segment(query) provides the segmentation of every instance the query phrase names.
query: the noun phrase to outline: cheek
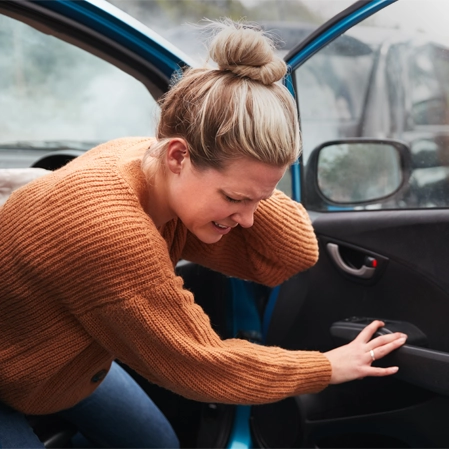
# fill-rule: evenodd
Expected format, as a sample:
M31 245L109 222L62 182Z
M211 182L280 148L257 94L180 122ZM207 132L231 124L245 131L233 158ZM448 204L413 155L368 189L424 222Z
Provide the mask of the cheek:
M219 219L226 215L226 211L220 206L213 202L198 202L196 206L193 207L197 216L197 219L204 221L210 221Z
M218 221L226 219L233 214L233 206L225 203L222 200L214 198L214 199L203 200L199 199L195 200L194 201L189 209L189 215L191 219L198 223L204 224L209 223L212 221Z

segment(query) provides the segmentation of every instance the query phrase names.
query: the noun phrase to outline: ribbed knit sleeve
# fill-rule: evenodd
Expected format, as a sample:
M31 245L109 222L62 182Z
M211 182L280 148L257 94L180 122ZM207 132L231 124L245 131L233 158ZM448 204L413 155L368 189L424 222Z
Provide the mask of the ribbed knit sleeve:
M102 214L89 221L94 230L77 242L76 248L71 248L71 254L83 254L71 266L64 285L66 304L90 335L110 352L149 380L187 397L201 401L213 401L250 404L271 402L295 394L319 391L329 383L330 367L328 359L318 352L289 351L273 347L263 347L237 339L221 340L211 327L208 317L195 302L191 293L182 288L183 280L174 274L166 243L157 232L149 232L151 221L135 207L116 203L116 198ZM102 195L104 203L107 193L106 188Z
M270 286L278 285L293 275L314 265L318 258L318 244L309 217L302 205L292 200L280 191L276 191L270 199L261 202L254 215L254 225L250 228L243 228L239 226L226 235L216 244L208 245L201 242L192 234L188 233L187 241L182 255L185 259L205 266L228 275L253 281Z
M148 300L141 297L136 297L120 304L111 304L105 309L90 311L78 316L87 330L105 347L147 379L184 396L195 400L242 404L257 404L271 402L293 395L320 391L328 384L330 377L330 364L322 354L315 352L289 351L274 347L263 347L242 340L232 339L222 341L212 330L208 319L199 307L194 304L190 293L180 290L181 284L180 279L176 282L170 281L156 289L157 299Z

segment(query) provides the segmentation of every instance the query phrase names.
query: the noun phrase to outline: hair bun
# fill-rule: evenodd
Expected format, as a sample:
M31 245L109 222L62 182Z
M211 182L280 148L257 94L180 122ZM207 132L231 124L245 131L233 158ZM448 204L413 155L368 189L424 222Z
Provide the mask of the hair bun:
M209 54L211 59L215 61L221 70L227 70L233 72L236 76L246 77L260 82L267 86L280 80L285 76L287 69L285 62L274 53L274 46L273 41L258 28L245 24L227 19L222 22L212 22L214 28L218 28L218 32L213 39L209 47Z

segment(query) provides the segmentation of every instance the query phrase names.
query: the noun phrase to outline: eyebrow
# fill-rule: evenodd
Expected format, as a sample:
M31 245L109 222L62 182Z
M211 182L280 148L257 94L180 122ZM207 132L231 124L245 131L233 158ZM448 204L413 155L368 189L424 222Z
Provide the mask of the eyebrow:
M244 195L234 192L227 192L222 189L219 189L219 192L229 197L238 197L234 199L245 201L253 201L253 199ZM273 195L274 191L267 197L263 197L260 201L262 201L268 199Z

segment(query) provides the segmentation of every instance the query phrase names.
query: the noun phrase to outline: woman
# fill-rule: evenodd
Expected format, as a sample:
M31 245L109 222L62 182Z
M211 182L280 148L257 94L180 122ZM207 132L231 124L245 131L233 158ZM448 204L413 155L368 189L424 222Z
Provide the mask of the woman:
M274 189L290 164L298 158L301 145L295 104L286 88L279 83L287 71L284 62L274 54L271 41L258 30L228 21L215 25L219 30L210 46L210 55L219 67L188 70L161 101L161 116L156 139L124 138L98 146L61 169L31 183L14 193L0 210L1 310L0 400L3 404L0 434L0 444L19 447L18 436L10 429L19 429L28 446L39 446L22 415L57 413L76 423L85 437L97 447L175 447L179 443L166 420L134 382L113 360L118 358L150 381L194 400L241 404L257 404L280 400L288 396L320 391L330 383L339 383L367 376L383 376L395 373L398 367L376 368L370 364L405 343L405 335L395 334L371 339L381 322L373 322L352 343L324 354L260 346L238 339L221 340L212 329L208 318L173 271L178 259L184 258L229 275L274 286L317 262L317 242L305 209Z

